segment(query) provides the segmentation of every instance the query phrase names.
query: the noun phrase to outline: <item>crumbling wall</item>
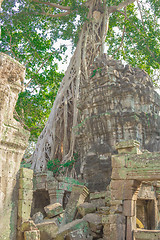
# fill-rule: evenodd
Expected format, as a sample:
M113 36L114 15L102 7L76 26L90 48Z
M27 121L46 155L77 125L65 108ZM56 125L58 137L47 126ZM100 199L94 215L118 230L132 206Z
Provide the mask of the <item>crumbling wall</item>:
M106 198L106 207L107 211L103 213L102 220L104 227L103 232L105 240L116 240L123 239L132 240L145 239L143 240L152 239L159 239L160 234L159 227L159 200L160 196L159 194L160 166L159 162L160 158L160 153L141 153L138 150L138 145L136 141L126 141L117 144L118 155L112 155L112 172L110 185L108 187L110 190L110 194ZM141 223L142 227L138 224ZM140 227L145 229L139 229Z
M25 73L25 68L16 61L4 54L2 52L0 55L0 239L3 240L16 239L17 208L18 202L18 194L17 177L20 166L21 159L27 146L29 136L29 132L23 129L19 122L16 121L13 117L13 113L18 96L18 94L22 89L21 85L21 81L23 81Z
M125 66L119 61L114 60L105 55L97 59L91 68L90 73L90 79L81 88L80 96L78 104L79 116L79 123L75 129L77 136L77 150L80 154L81 164L80 174L89 185L88 186L91 191L97 190L100 191L104 191L109 183L111 174L111 154L115 154L115 144L120 141L133 139L139 141L142 148L148 149L150 151L155 151L159 150L160 144L159 138L160 134L160 119L159 115L160 107L160 97L154 90L152 81L146 72L137 68L133 68L128 65Z

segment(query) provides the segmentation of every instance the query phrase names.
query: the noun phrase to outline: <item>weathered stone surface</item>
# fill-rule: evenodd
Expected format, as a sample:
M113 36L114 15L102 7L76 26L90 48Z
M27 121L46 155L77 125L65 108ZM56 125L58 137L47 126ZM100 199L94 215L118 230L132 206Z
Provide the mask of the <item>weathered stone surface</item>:
M82 219L78 219L80 220L75 220L70 223L67 224L61 227L55 239L58 240L63 240L69 235L70 235L71 232L75 232L75 230L77 235L78 233L78 236L83 236L79 238L80 239L85 239L90 233L88 223ZM78 237L77 239L78 240Z
M160 231L158 230L151 230L137 229L139 230L134 230L134 235L133 233L134 239L135 240L151 240L151 239L155 240L159 240L160 238Z
M58 227L55 221L54 220L50 220L50 221L43 222L35 225L37 226L37 227L40 231L40 239L43 240L51 240L55 238L58 232Z
M41 223L43 221L44 217L42 213L40 212L35 213L32 217L32 218L35 224Z
M84 203L85 200L89 193L88 189L86 187L78 185L74 185L76 186L73 186L72 191L64 213L64 217L62 223L62 225L66 225L65 224L70 222L73 221L74 218L77 210L77 208L80 204Z
M117 143L115 148L118 150L118 154L130 153L131 154L140 154L141 152L139 148L140 144L138 141L134 140L127 140L129 141L124 141Z
M67 239L72 240L81 240L79 239L84 240L93 240L93 238L94 237L90 236L89 232L87 235L86 232L81 229L77 229L77 230L72 231L67 235Z
M22 188L24 189L19 189L19 200L25 200L23 199L28 200L32 200L33 198L33 190L29 189Z
M106 196L106 191L101 191L103 192L98 192L90 193L90 200L96 199L105 198Z
M33 180L29 178L20 178L19 181L19 186L21 189L25 188L23 189L28 189L32 190L33 188Z
M20 170L20 178L34 179L33 178L33 170L32 169L22 168Z
M21 231L23 232L28 231L37 230L37 228L34 222L32 221L34 220L27 220L29 221L24 221L21 225Z
M84 217L86 214L92 213L96 211L96 206L94 204L85 202L84 203L79 205L77 208L80 215Z
M89 81L83 86L81 88L81 94L79 98L78 107L80 111L79 120L77 127L77 150L80 154L80 166L81 164L80 172L85 182L88 183L88 188L92 191L101 191L105 190L110 181L111 173L111 163L109 153L113 154L116 152L115 145L122 140L136 140L140 142L140 146L151 151L159 151L160 143L159 133L160 125L159 117L160 105L160 97L154 90L153 84L151 79L146 72L137 68L133 68L128 65L124 66L120 61L113 60L104 54L96 60L91 69ZM99 68L100 70L93 73L93 71ZM135 145L135 150L138 149Z
M20 163L25 150L27 146L29 136L29 132L23 129L20 123L16 121L13 117L13 113L17 99L18 99L18 94L22 89L21 83L24 79L25 72L25 68L15 60L5 54L0 53L1 64L0 65L0 223L0 240L8 239L15 240L16 238L17 211L18 204L18 172L20 167Z
M24 240L40 240L40 231L38 230L31 230L33 231L28 231L24 232Z
M18 203L18 216L21 220L22 222L28 220L30 218L31 210L31 202L27 200L19 200Z
M105 199L101 198L99 199L95 199L91 200L91 202L96 208L105 206Z
M55 204L51 204L45 207L44 208L45 211L47 215L47 217L51 218L60 214L63 212L63 208L61 204L59 203L53 203Z
M88 222L90 227L91 231L96 233L100 233L100 232L102 229L102 217L99 215L95 213L90 213L83 217L84 220Z

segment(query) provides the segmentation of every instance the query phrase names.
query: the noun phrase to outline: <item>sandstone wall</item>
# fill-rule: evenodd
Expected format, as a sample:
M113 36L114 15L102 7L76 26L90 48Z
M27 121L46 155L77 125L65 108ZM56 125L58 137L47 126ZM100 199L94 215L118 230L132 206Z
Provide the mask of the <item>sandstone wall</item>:
M9 240L16 239L17 208L18 202L18 194L17 177L20 166L21 160L28 142L29 135L28 131L24 130L20 124L13 117L13 113L18 96L18 94L21 90L21 82L24 78L25 74L25 68L16 61L4 54L2 52L0 55L0 240Z
M108 58L105 54L102 57L96 60L93 66L91 66L90 79L82 86L78 104L79 114L79 123L75 129L77 136L77 150L80 154L81 164L80 174L89 185L88 186L90 190L105 190L110 180L111 170L111 159L110 155L116 152L114 147L116 143L122 140L128 140L132 139L137 140L140 142L142 148L148 149L150 151L155 151L159 150L160 144L160 119L159 115L160 109L160 97L154 90L152 81L146 72L137 68L133 68L128 65L124 66L121 62Z

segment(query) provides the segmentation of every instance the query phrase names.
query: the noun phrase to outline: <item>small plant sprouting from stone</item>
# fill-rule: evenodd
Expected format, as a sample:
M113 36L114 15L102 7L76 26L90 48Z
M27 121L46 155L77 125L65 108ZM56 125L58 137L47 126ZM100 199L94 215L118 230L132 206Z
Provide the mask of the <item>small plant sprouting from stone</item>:
M92 74L91 78L95 76L97 72L100 72L101 74L102 68L98 68L93 70L93 74Z
M66 162L61 164L60 160L58 159L49 160L47 164L47 166L48 170L52 171L54 176L58 176L60 174L64 174L67 172L65 171L70 171L73 167L73 166L76 161L78 157L78 153L74 153L73 155L73 159L69 160Z

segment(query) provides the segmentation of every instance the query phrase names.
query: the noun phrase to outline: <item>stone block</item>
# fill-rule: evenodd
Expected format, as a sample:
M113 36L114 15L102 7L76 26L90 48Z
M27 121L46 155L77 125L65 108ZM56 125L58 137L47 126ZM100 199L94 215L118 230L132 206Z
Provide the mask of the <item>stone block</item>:
M75 187L74 185L69 199L64 213L64 218L62 222L62 226L63 225L72 221L73 221L74 218L77 210L77 208L80 204L84 203L85 200L89 193L88 189L87 188L83 186L75 185Z
M19 181L19 188L24 189L28 189L32 190L33 188L33 180L28 178L20 178Z
M56 194L57 202L58 202L63 205L63 204L64 190L58 189L60 190L56 190Z
M53 175L53 172L51 171L47 171L46 181L55 181L55 179Z
M22 222L20 229L22 232L28 231L37 230L37 228L33 220L29 220Z
M42 213L40 212L35 213L32 217L32 218L35 224L41 223L43 221L44 217Z
M111 199L114 200L123 200L123 193L122 189L118 189L116 190L112 190L111 193Z
M43 190L41 189L46 189L46 183L44 182L34 182L34 190L38 190L40 189Z
M58 232L58 227L55 221L53 220L48 221L50 220L46 221L48 222L44 222L37 224L36 225L40 232L40 236L41 238L39 239L44 240L50 240L55 239L56 236Z
M102 198L105 198L106 196L106 191L101 191L103 192L98 192L90 193L90 200Z
M126 163L125 156L124 155L118 156L120 155L112 155L111 161L112 167L113 168L118 168L125 167Z
M127 173L126 169L122 168L113 168L112 170L112 174L111 178L114 180L123 180L124 179L125 180L126 179L126 175Z
M94 204L86 202L82 203L84 204L80 204L77 208L78 211L80 215L84 217L86 214L92 213L96 211L96 208Z
M33 190L22 188L20 189L19 190L19 200L32 200L33 198Z
M28 220L30 218L31 208L31 201L25 200L19 200L18 203L18 217L23 221Z
M46 189L48 190L55 189L59 189L59 185L58 181L47 181L46 184Z
M123 190L125 184L125 180L112 180L110 184L110 189L112 190L116 190L120 188Z
M93 238L94 237L90 236L90 234L86 232L82 229L79 229L72 231L67 235L67 239L72 240L93 240Z
M50 200L50 204L53 204L58 202L56 193L51 193L53 194L49 194Z
M60 189L71 192L72 190L72 184L64 182L60 182L59 185L59 189Z
M24 178L33 179L33 170L31 169L25 168L21 168L20 171L20 178Z
M123 207L123 212L124 216L130 216L128 217L135 216L136 212L136 201L132 200L124 200Z
M28 231L24 232L24 240L40 240L40 231L38 230L31 230L33 231Z
M133 239L136 240L159 240L160 238L160 231L158 230L152 230L140 229L136 229L138 230L134 230L133 235Z
M106 200L102 198L98 199L95 199L91 200L91 202L96 208L103 207L105 206Z
M63 213L63 208L61 204L59 203L53 203L55 204L51 204L45 207L44 208L44 209L46 213L48 218L51 218L60 214Z
M95 213L90 213L86 215L86 217L85 215L83 219L89 223L89 226L92 232L99 233L102 229L102 217L99 215Z
M80 234L80 231L83 237L89 235L90 232L88 222L87 222L82 219L77 219L79 220L75 220L63 226L59 229L59 232L56 237L55 240L64 240L66 238L67 240L67 237L70 233L75 231L79 231ZM80 239L86 239L84 238L77 238L77 240Z
M122 141L116 144L116 149L117 149L119 154L126 154L124 153L136 154L140 153L139 146L140 148L140 143L138 141L134 140L128 140L126 141Z

